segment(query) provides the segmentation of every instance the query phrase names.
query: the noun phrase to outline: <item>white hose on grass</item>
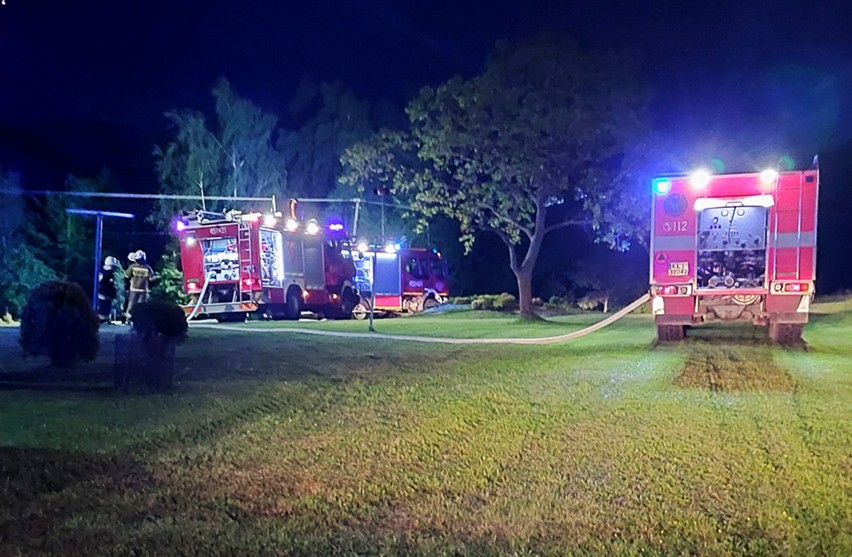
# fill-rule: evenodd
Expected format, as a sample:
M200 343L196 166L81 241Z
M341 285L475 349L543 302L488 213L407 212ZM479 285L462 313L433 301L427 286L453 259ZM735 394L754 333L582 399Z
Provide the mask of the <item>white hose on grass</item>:
M376 339L430 343L465 345L472 344L508 344L531 345L544 345L570 341L580 338L608 326L638 308L650 299L650 294L645 294L624 308L608 317L584 329L561 335L537 338L484 338L470 339L401 335L374 333L341 332L310 329L284 328L256 328L248 326L210 325L200 324L192 325L196 327L207 327L219 330L224 330L299 334L334 337Z

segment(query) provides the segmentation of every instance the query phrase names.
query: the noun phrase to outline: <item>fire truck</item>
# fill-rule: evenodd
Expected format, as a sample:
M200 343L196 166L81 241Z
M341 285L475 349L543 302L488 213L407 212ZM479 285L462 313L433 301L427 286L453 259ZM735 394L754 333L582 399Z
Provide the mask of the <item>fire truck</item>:
M238 212L220 213L197 211L177 219L175 228L179 237L185 291L192 300L184 309L189 318L202 316L224 321L243 321L251 313L274 319L298 319L304 309L333 318L349 318L359 299L352 281L355 268L348 251L342 249L345 238L340 224L324 229L315 220L300 222L294 217L284 219L280 214L242 213Z
M368 312L372 301L375 303L374 310L386 314L413 313L436 307L446 301L449 295L449 277L446 263L438 249L412 248L389 244L385 247L361 245L352 250L356 271L355 284L361 295L360 303L354 308L354 316L362 320Z
M698 171L689 176L660 177L653 181L650 287L652 307L659 341L676 341L684 338L687 327L710 321L750 321L757 325L768 326L771 339L782 344L798 343L809 316L810 304L814 295L819 170L814 168L806 171L778 171L771 169L754 173L713 175L705 171Z

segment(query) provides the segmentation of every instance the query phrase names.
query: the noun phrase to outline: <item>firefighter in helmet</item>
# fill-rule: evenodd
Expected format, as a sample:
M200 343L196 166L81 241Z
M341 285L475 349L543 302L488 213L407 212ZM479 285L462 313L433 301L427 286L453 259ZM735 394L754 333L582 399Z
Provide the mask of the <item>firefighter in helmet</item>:
M117 294L116 274L118 263L115 257L109 256L105 258L101 272L99 273L98 296L98 316L101 323L107 323L111 321L112 307Z
M132 309L136 305L146 302L148 298L150 284L154 277L154 272L151 267L147 264L145 251L140 250L129 255L128 258L132 262L125 272L125 276L128 281L127 304L126 314L128 319L132 319Z

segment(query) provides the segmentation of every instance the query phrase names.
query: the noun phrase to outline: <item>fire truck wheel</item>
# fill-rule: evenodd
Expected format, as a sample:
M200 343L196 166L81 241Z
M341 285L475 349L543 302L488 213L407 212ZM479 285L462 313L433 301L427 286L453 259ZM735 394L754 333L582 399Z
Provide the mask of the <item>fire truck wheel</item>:
M685 335L685 327L682 325L657 325L657 338L659 342L676 342L684 339Z
M440 305L437 300L431 297L424 300L422 306L423 310L427 310L435 308L439 306Z
M366 318L369 312L369 307L362 301L355 305L352 310L352 316L358 320L362 320Z
M275 320L282 320L287 318L286 307L282 304L272 304L266 307L266 314L270 319Z
M289 320L297 320L301 317L302 305L302 299L300 293L297 289L291 289L287 294L285 309L285 318Z
M354 308L358 300L352 291L352 289L347 287L341 292L341 300L336 317L338 319L350 319L353 314Z
M245 322L246 320L247 314L243 312L230 312L228 313L219 314L215 317L218 323L224 323Z
M795 345L801 342L802 338L803 324L774 323L770 322L769 331L770 339L782 345Z

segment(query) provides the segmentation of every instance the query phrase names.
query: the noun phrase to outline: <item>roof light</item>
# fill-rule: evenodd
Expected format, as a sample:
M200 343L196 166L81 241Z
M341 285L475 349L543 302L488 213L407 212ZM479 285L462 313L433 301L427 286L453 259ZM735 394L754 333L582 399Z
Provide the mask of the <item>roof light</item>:
M269 227L270 228L274 227L277 221L276 217L273 215L265 215L263 219L263 223L265 227Z
M336 232L341 231L344 229L344 225L341 223L333 223L328 226L328 227L330 231L334 231Z
M360 241L357 246L357 250L361 252L365 252L369 251L369 245L364 241Z
M652 187L655 194L660 195L664 195L670 191L671 187L671 182L667 179L659 178L661 179L655 179L652 183Z
M397 247L395 247L399 244L389 243L385 246L384 251L387 253L393 254L397 251Z
M306 226L306 233L310 235L316 235L319 231L320 227L315 219L311 219Z
M767 185L775 183L778 178L778 171L772 168L763 170L760 174L760 180L762 183Z
M711 179L711 175L710 172L704 169L700 169L693 172L690 177L690 183L694 188L701 189L705 188L709 183Z
M299 225L297 220L293 218L288 218L285 223L285 226L286 230L291 231L291 232L297 230Z
M188 226L185 222L181 220L177 220L175 226L177 232L182 232L187 229Z

